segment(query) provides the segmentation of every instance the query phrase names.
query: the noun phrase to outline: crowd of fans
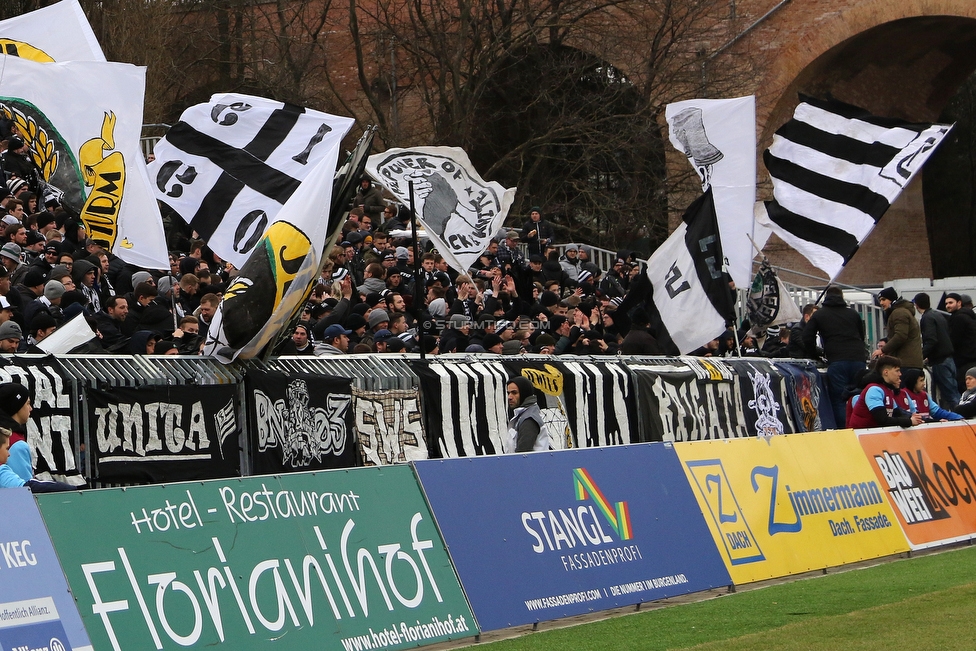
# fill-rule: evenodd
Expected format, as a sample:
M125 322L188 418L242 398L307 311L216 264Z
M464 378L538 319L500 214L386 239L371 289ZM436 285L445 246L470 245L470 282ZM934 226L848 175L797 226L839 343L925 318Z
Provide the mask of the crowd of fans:
M278 355L388 354L397 352L578 355L663 354L648 315L631 293L644 270L634 251L620 250L607 270L596 265L587 245L554 246L555 230L536 206L521 227L501 230L469 270L456 271L422 238L417 265L409 211L384 199L381 189L363 179L338 244L331 250L299 322L276 347ZM28 145L15 133L0 142L0 156L5 182L0 185L0 352L44 352L42 343L71 318L84 318L97 337L70 352L112 352L134 354L200 354L223 293L236 271L177 219L169 223L170 269L164 271L135 268L87 237L81 220L63 209L55 192L41 182L30 158ZM821 312L815 304L805 305L800 323L766 328L731 327L692 355L823 359L827 364L831 403L838 423L849 421L850 395L861 393L882 374L877 358L869 376L863 326L835 287L826 295ZM948 315L931 308L926 294L906 302L889 288L880 293L889 335L874 354L889 365L894 358L905 370L930 368L944 403L959 405L970 368L976 364L976 315L960 294L948 294L945 304ZM894 423L898 407L887 405L885 422ZM885 394L886 405L901 398Z

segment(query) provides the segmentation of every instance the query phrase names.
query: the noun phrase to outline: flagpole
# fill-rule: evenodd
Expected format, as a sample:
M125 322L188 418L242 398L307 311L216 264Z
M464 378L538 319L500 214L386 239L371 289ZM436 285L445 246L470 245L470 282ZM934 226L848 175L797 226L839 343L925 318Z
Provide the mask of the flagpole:
M171 302L174 326L174 330L178 328L178 318L176 308L175 293L175 289L174 278L171 269L169 275L170 282L170 286Z
M833 282L833 278L830 278L822 291L814 303L816 305L820 304L824 297L827 290ZM768 263L768 259L759 248L752 236L747 234L748 239L749 238L758 254L762 257L762 261Z
M414 261L414 282L413 305L415 314L419 317L423 316L422 315L419 308L422 300L422 290L419 284L421 280L420 272L421 266L419 251L419 240L417 228L417 221L415 208L414 183L412 179L409 183L409 200L411 215L411 229L413 241ZM424 322L422 318L417 318L421 361L426 359L424 336L425 329Z

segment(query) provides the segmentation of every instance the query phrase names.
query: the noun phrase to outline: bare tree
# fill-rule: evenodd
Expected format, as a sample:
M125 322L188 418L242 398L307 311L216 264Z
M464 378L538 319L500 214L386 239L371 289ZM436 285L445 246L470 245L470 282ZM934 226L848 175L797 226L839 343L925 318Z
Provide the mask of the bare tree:
M732 30L727 3L716 0L550 0L532 3L512 0L379 0L372 4L349 0L348 25L365 107L347 101L347 110L377 122L383 141L392 146L425 143L456 145L466 149L485 176L520 188L514 212L524 214L531 205L543 206L569 239L584 239L610 247L642 240L648 250L667 235L668 196L672 184L685 182L685 173L666 178L662 130L664 106L669 102L706 93L724 94L746 79L739 67L726 62L705 74L705 58L728 40Z

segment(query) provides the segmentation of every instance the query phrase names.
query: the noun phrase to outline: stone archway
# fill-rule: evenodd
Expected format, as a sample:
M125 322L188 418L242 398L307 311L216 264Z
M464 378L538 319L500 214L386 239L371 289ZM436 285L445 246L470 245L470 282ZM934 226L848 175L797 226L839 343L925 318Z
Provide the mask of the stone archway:
M936 121L949 99L976 68L976 4L965 0L884 0L854 4L838 0L828 2L787 4L735 44L734 49L755 53L757 49L768 48L764 74L758 76L756 86L759 147L767 147L775 130L790 117L800 91L822 97L830 95L882 115L918 121ZM904 192L838 279L853 284L878 284L890 278L932 276L921 177ZM776 241L766 251L781 266L823 276L792 250ZM793 278L810 285L811 279Z

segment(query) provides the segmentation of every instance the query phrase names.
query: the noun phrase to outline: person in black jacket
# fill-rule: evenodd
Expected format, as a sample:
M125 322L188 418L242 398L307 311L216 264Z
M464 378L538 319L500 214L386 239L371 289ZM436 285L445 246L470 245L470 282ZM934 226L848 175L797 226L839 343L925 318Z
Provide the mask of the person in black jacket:
M931 299L927 293L921 292L912 298L917 310L921 314L920 325L922 338L924 362L931 368L934 384L938 387L940 403L950 405L958 403L960 395L957 384L957 373L953 357L954 349L949 335L947 315L937 310L931 310Z
M552 243L554 236L554 231L551 224L543 220L540 206L534 206L530 212L530 219L525 224L522 230L522 240L527 246L530 255L536 254L543 255L547 246Z
M837 424L845 422L846 413L845 396L854 384L856 375L865 368L867 358L864 323L855 310L846 304L841 287L831 286L826 291L822 308L813 312L803 329L802 340L807 354L812 357L816 355L816 341L818 333L823 343L824 354L828 363L827 374L829 396Z
M948 321L949 336L954 350L953 357L957 373L957 388L961 391L966 388L965 374L976 362L976 313L970 308L964 307L961 295L957 293L950 293L946 295L945 302L946 309L950 314Z
M18 136L13 136L9 138L7 151L1 156L3 171L9 176L15 176L27 182L28 188L35 194L40 194L40 187L35 165L29 157L29 149L26 143Z

